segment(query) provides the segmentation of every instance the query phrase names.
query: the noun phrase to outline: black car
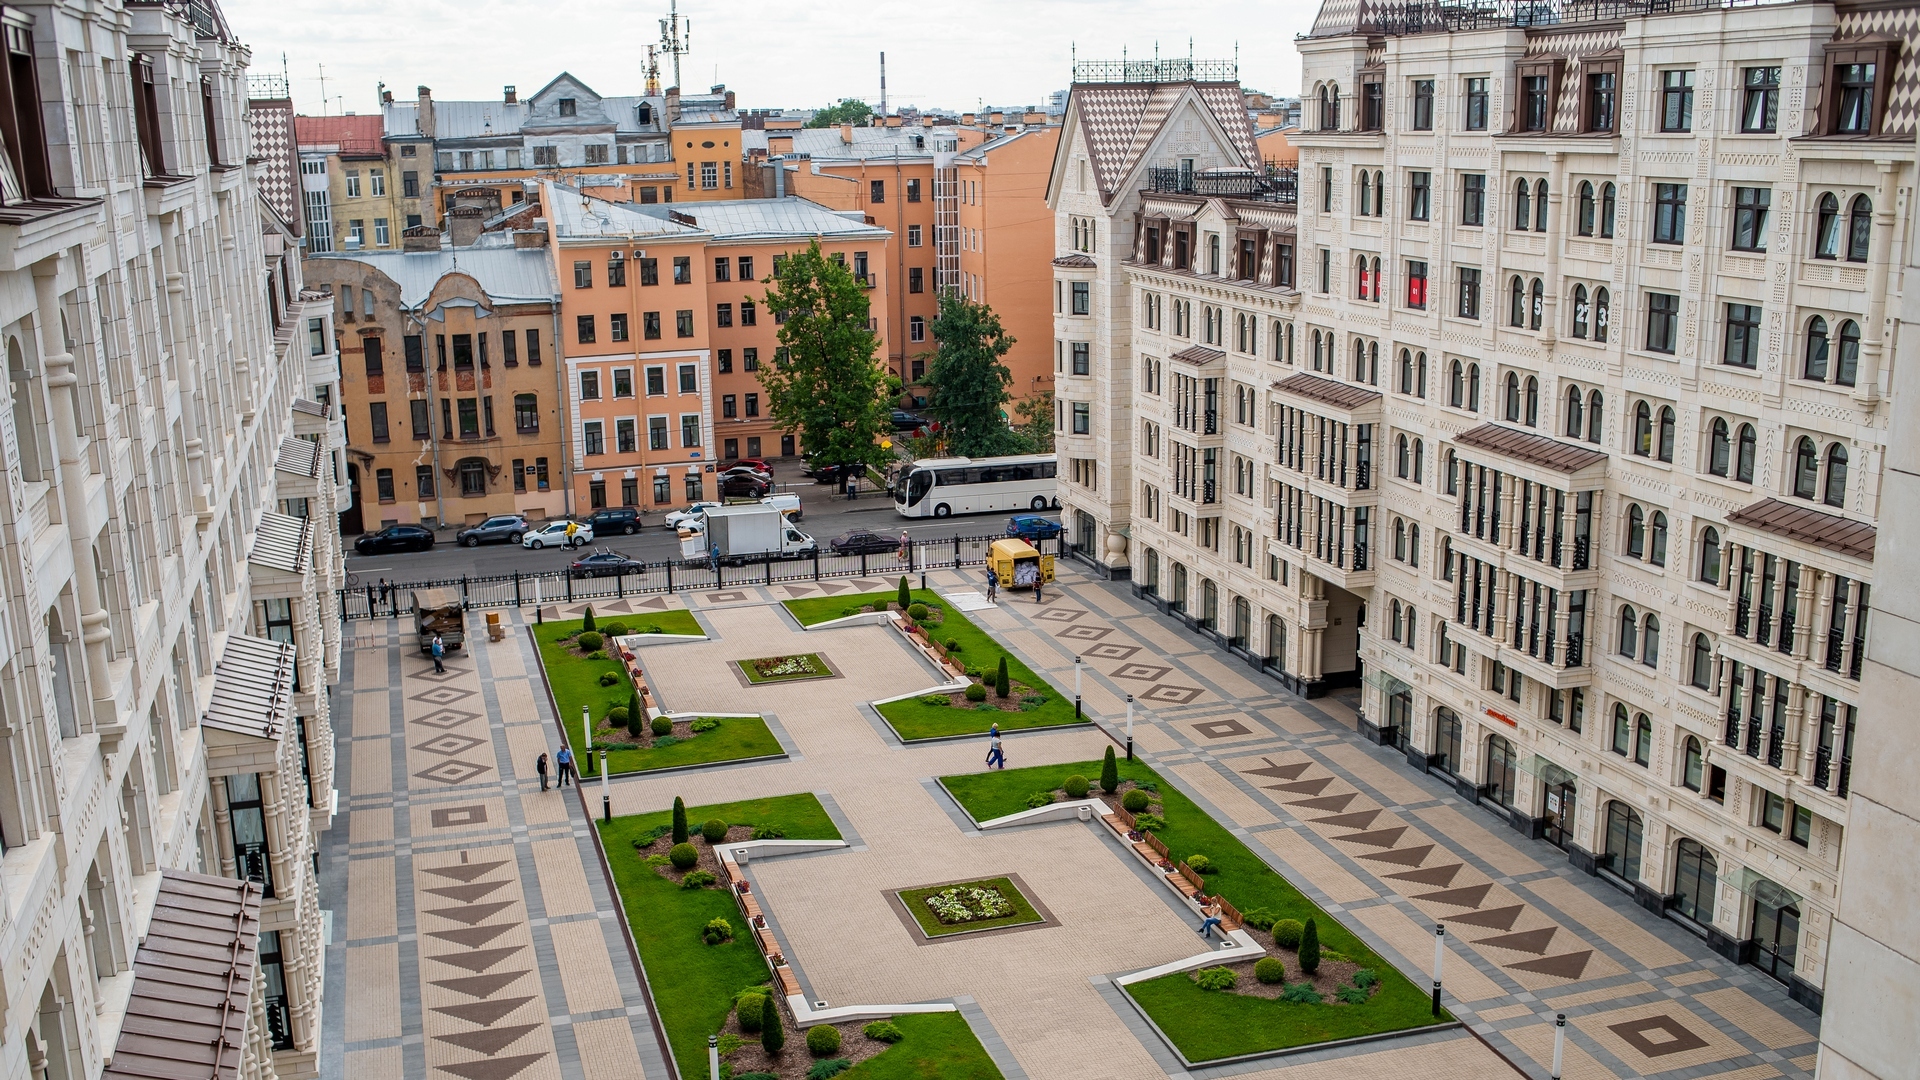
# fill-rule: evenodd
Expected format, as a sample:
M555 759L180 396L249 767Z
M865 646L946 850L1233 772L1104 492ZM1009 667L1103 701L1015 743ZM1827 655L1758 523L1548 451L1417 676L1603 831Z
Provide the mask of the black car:
M898 431L909 431L917 429L929 423L927 418L905 410L896 409L891 411L891 419L893 427Z
M517 514L492 516L476 525L460 531L455 537L462 546L471 547L490 542L505 542L518 545L528 530L524 517Z
M718 483L720 498L741 497L761 498L770 493L771 485L765 481L748 474L743 473L721 478Z
M858 464L828 465L809 465L806 473L818 484L841 484L847 476L857 476L865 474L865 466Z
M833 539L829 544L833 553L845 555L858 554L871 554L897 551L899 546L898 539L865 530L853 530Z
M399 524L386 527L378 532L360 536L354 543L355 553L361 556L412 551L424 551L432 549L436 538L431 530L417 524Z
M586 518L586 522L593 530L595 537L622 534L630 535L640 531L642 527L639 511L633 507L600 509L596 511Z
M646 564L614 551L599 551L575 561L569 566L569 576L576 578L606 576L642 572Z

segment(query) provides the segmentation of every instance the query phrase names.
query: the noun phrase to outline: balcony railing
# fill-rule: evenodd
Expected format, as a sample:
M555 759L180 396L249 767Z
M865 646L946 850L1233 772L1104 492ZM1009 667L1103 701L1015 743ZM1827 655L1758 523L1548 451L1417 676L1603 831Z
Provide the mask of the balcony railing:
M270 855L265 843L245 843L236 845L235 858L238 877L260 884L266 897L271 898L275 895L273 886Z
M1147 190L1154 193L1210 196L1291 203L1297 202L1298 168L1267 161L1259 169L1231 168L1196 171L1179 167L1163 166L1149 168Z
M1365 7L1368 16L1355 31L1393 36L1618 21L1639 16L1711 11L1786 2L1791 0L1463 0L1388 0Z

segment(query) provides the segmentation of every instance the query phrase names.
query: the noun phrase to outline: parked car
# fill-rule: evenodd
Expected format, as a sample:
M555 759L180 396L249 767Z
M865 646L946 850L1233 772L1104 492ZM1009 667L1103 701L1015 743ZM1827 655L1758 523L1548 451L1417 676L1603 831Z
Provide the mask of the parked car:
M361 536L354 541L355 553L363 556L413 551L430 551L436 541L432 531L423 526L412 524L400 524L386 527L377 532Z
M834 538L829 545L834 554L868 554L898 551L899 545L897 537L892 537L865 530L853 530Z
M718 492L723 499L737 497L761 498L771 493L771 486L767 481L745 473L731 476L721 477L718 481Z
M865 466L860 464L847 464L833 465L809 465L806 474L812 478L816 484L824 484L828 483L839 484L849 475L859 476L865 474Z
M727 463L722 467L725 472L736 468L747 467L765 476L772 476L772 463L765 459L749 457L737 459Z
M750 476L765 482L771 482L771 473L765 470L748 465L736 465L723 470L718 474L723 480L734 476Z
M460 531L455 538L465 547L474 547L480 544L503 541L515 544L520 542L528 528L523 515L496 515L472 527Z
M684 524L691 523L697 524L701 522L707 510L722 505L721 503L708 501L694 503L683 509L668 512L664 518L665 525L669 528L677 529Z
M549 546L570 547L593 543L594 533L590 525L583 523L573 523L563 519L552 522L527 534L521 543L524 548L536 550ZM575 528L571 536L567 533L570 524Z
M891 412L892 426L898 431L909 431L917 429L930 423L927 417L904 410L896 409Z
M614 551L597 551L570 564L569 573L571 577L578 578L615 575L642 572L646 564Z
M797 522L803 519L803 508L798 495L790 493L775 493L761 499L761 504L775 507L788 515L791 520Z
M1060 522L1037 514L1017 514L1010 517L1006 531L1006 536L1022 538L1030 543L1037 540L1054 539L1061 535L1065 528Z
M598 535L634 534L640 531L642 527L639 510L633 507L600 509L587 517L586 523Z

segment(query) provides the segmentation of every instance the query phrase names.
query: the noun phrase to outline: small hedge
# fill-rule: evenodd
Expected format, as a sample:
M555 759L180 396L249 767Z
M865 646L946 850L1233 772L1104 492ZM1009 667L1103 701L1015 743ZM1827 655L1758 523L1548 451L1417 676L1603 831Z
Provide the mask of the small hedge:
M1051 804L1056 801L1055 793L1048 791L1037 791L1028 796L1026 803L1030 809L1037 809Z
M840 1031L832 1025L818 1025L808 1029L806 1037L807 1048L812 1055L822 1058L829 1057L838 1052L841 1046L842 1038Z
M720 720L716 718L704 717L692 721L689 726L693 734L698 734L713 730L720 726Z
M904 1036L904 1032L896 1025L890 1021L875 1021L864 1026L863 1033L869 1039L890 1044L899 1042Z
M733 936L733 930L729 921L723 917L710 920L703 929L702 938L708 945L717 945L732 940Z
M663 737L671 734L673 726L672 720L664 715L658 715L651 720L651 730L654 736Z
M700 869L695 869L685 874L681 882L681 888L686 889L698 889L714 885L718 880L712 872Z
M580 651L589 652L600 650L604 644L604 638L598 631L586 630L579 634L575 641Z
M736 1003L735 1010L739 1026L743 1032L750 1034L760 1033L765 1002L765 995L758 993L748 992L741 994Z
M964 693L967 700L971 702L984 702L987 696L987 689L982 683L969 683Z
M1261 984L1274 985L1283 983L1285 975L1285 966L1283 960L1270 956L1262 958L1255 963L1254 972L1256 978Z
M925 620L929 613L929 609L924 603L914 602L908 606L907 611L908 616L915 622L921 622Z
M728 829L727 823L718 819L710 819L703 824L701 828L702 837L711 845L725 840Z
M616 706L609 710L607 719L611 726L623 728L627 726L630 713L626 706Z
M843 1058L835 1058L816 1062L808 1070L806 1074L806 1080L830 1080L852 1067L851 1060Z
M690 843L682 842L672 846L669 852L669 857L672 865L681 870L690 870L698 864L698 852Z
M1070 798L1081 799L1086 797L1091 786L1087 778L1078 774L1074 774L1067 777L1063 784L1063 789Z
M1189 867L1198 873L1205 874L1215 872L1212 861L1204 855L1198 854L1191 854L1184 860Z
M1134 789L1125 793L1122 797L1122 805L1129 813L1138 814L1147 810L1151 803L1151 797L1144 790Z
M1277 946L1288 949L1299 949L1304 931L1304 925L1301 921L1292 919L1282 919L1272 924L1272 935Z

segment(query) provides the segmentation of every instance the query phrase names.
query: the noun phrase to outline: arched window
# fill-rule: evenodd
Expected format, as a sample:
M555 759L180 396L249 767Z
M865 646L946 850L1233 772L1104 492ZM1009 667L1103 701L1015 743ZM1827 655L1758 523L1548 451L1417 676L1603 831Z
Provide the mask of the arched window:
M1823 381L1827 378L1830 345L1827 322L1821 316L1813 316L1808 325L1807 340L1803 370L1803 377L1810 380Z
M1631 449L1636 456L1648 457L1652 456L1653 440L1653 429L1651 408L1647 402L1641 401L1635 404L1633 441Z
M1468 411L1480 412L1481 394L1481 371L1478 363L1469 365L1468 370Z
M1754 427L1749 424L1742 424L1738 432L1735 479L1743 483L1753 483L1757 447L1757 440Z
M1649 528L1649 561L1655 566L1664 566L1666 562L1669 533L1667 516L1661 511L1655 511L1651 516Z
M1590 312L1588 292L1584 285L1576 284L1572 296L1572 325L1571 332L1573 337L1583 339L1587 338Z
M1584 434L1583 405L1583 396L1579 386L1569 386L1565 410L1565 435L1570 438L1579 438Z
M1709 526L1702 531L1700 541L1700 554L1698 562L1698 576L1700 581L1717 587L1720 579L1721 565L1721 540L1716 528Z
M1547 230L1548 208L1549 203L1547 180L1540 179L1535 182L1534 195L1534 230L1543 233Z
M1633 757L1635 763L1644 766L1649 765L1652 749L1652 724L1646 713L1636 714L1635 727L1635 741Z
M1402 434L1397 437L1396 444L1396 474L1399 478L1406 479L1410 477L1411 469L1411 453L1409 440L1406 435Z
M1520 393L1520 385L1517 373L1510 372L1507 376L1505 382L1504 406L1505 418L1508 422L1518 422L1521 414Z
M1845 320L1839 328L1839 348L1834 380L1837 385L1848 386L1855 385L1857 377L1860 347L1860 331L1858 326L1853 320Z
M1657 446L1657 458L1663 462L1671 463L1674 459L1676 431L1676 414L1671 406L1662 406L1659 416Z
M1596 209L1594 188L1590 182L1582 181L1578 190L1578 234L1582 236L1594 236Z
M1511 327L1523 327L1525 320L1525 295L1523 279L1516 275L1510 279L1510 302L1509 321Z
M1406 616L1405 635L1402 643L1409 649L1416 648L1417 624L1417 613L1410 605L1406 610Z
M1683 748L1683 768L1681 778L1681 786L1696 792L1700 791L1704 772L1704 760L1702 747L1699 739L1689 736L1685 741Z
M1708 471L1715 476L1726 477L1729 473L1731 454L1731 444L1728 426L1724 419L1715 417L1710 426L1710 445Z
M1381 260L1377 256L1371 259L1370 269L1373 286L1371 299L1376 302L1380 300L1383 287Z
M1402 605L1399 600L1395 599L1390 602L1390 637L1397 642L1402 640L1404 636Z
M1360 173L1359 196L1359 215L1368 216L1372 214L1372 175L1370 170L1363 169Z
M1424 445L1422 439L1414 438L1412 445L1413 449L1412 480L1417 483L1423 482L1423 471Z
M1530 185L1525 179L1516 180L1515 199L1514 229L1520 231L1528 231L1532 219Z
M1533 278L1531 285L1530 328L1538 331L1542 325L1544 310L1544 288L1542 278Z
M1406 561L1407 550L1406 545L1407 536L1406 523L1403 519L1395 518L1393 529L1394 558L1398 561Z
M1819 468L1816 448L1812 440L1806 436L1797 441L1795 456L1794 488L1793 492L1796 497L1811 500L1816 499L1818 492L1818 474Z
M1643 508L1637 504L1629 504L1626 544L1627 554L1636 559L1644 559L1646 550L1646 517Z
M1524 422L1526 426L1533 427L1538 426L1540 396L1538 379L1530 375L1526 381L1524 395Z
M1825 259L1834 259L1838 257L1840 238L1840 216L1838 199L1832 192L1822 193L1817 205L1816 243L1814 257Z
M1365 344L1362 340L1355 338L1353 343L1354 347L1353 366L1353 382L1365 382L1366 353Z
M1690 685L1702 690L1711 690L1712 668L1712 646L1704 633L1696 633L1692 640L1690 670Z
M1847 260L1853 262L1867 262L1872 226L1872 204L1867 195L1856 195L1850 204L1847 252Z
M1404 394L1411 394L1413 390L1414 375L1413 374L1412 355L1410 350L1402 348L1399 358L1399 369L1398 390Z
M1631 749L1632 728L1630 716L1623 704L1616 702L1613 717L1611 747L1612 751L1623 756L1627 755Z
M1420 525L1416 523L1409 528L1408 562L1412 566L1418 568L1420 557Z
M1618 654L1631 660L1638 656L1638 613L1630 606L1623 606L1620 612L1618 630Z
M1718 883L1715 859L1699 842L1683 838L1676 847L1674 891L1676 897L1673 909L1685 918L1699 924L1712 924L1715 919L1715 901Z
M1601 441L1603 410L1603 396L1600 390L1596 389L1589 392L1587 412L1587 441L1597 444Z
M1827 453L1827 473L1823 500L1826 505L1844 509L1846 501L1846 491L1848 475L1848 452L1839 442L1829 445Z
M1612 182L1603 183L1601 190L1600 232L1601 238L1612 238L1615 234L1616 206L1616 188Z
M1644 821L1640 814L1619 802L1609 802L1607 806L1604 849L1605 865L1612 873L1629 881L1637 881L1641 867L1643 851ZM1624 755L1627 749L1622 745L1617 750Z
M1461 361L1455 360L1450 364L1449 391L1449 405L1453 407L1464 407L1465 399L1464 368Z
M1598 343L1607 343L1610 323L1610 294L1608 289L1601 287L1594 291L1594 327L1592 340Z
M1421 399L1425 398L1427 380L1426 373L1426 356L1424 352L1420 352L1415 355L1415 395Z
M1332 84L1323 84L1318 91L1319 119L1319 131L1335 131L1339 129L1339 92L1337 86Z
M1368 274L1368 265L1366 256L1361 255L1356 257L1356 297L1363 300L1368 299L1370 294L1371 284Z
M1369 385L1378 385L1378 361L1379 347L1378 342L1370 342L1368 346L1368 352L1365 382Z
M1455 452L1450 449L1446 451L1445 462L1445 489L1447 495L1457 495L1459 475L1458 461Z
M1382 171L1376 169L1373 174L1373 184L1376 194L1374 205L1374 216L1383 216L1387 196Z

